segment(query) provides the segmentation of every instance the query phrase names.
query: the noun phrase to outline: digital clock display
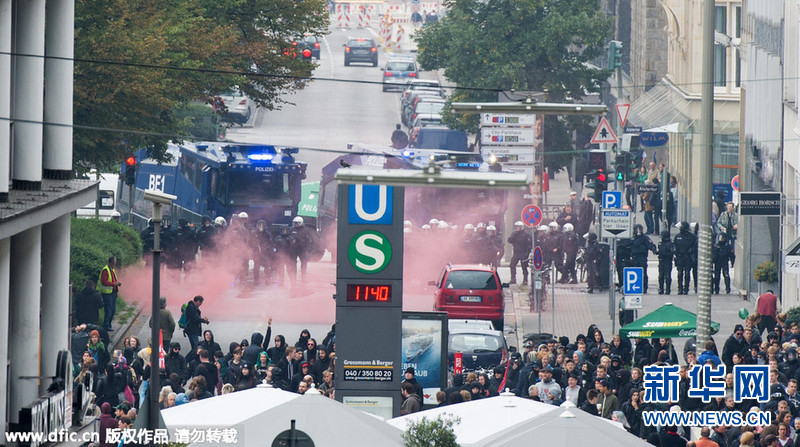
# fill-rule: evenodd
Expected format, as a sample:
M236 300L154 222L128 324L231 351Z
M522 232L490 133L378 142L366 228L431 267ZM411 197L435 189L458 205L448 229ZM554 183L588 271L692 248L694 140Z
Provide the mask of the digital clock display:
M391 302L392 296L392 289L391 285L386 285L376 284L372 285L362 284L348 284L347 289L346 302L370 302L387 303Z

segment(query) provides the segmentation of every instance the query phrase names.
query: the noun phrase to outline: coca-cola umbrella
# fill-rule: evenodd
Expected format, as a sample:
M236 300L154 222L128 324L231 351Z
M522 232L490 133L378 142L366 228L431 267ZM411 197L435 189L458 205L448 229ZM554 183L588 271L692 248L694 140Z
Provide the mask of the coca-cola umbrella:
M695 314L670 303L667 303L661 307L629 324L620 328L619 336L630 338L671 338L692 337L696 336L697 318ZM718 332L720 327L719 323L711 321L711 333L712 335Z

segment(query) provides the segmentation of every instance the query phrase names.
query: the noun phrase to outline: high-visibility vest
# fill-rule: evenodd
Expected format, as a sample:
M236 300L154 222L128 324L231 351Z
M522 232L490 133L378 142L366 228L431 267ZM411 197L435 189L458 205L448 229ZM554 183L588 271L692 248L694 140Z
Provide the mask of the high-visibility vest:
M97 292L98 291L102 294L109 294L113 293L113 286L107 286L102 283L103 272L107 270L109 281L113 281L114 276L110 268L107 264L101 271L98 280L96 288Z

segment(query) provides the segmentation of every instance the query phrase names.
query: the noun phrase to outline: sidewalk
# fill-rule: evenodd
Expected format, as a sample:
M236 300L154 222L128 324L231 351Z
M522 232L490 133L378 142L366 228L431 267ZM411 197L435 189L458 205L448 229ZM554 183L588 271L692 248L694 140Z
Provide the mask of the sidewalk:
M555 284L555 306L553 306L552 290L548 287L547 310L541 313L541 327L539 323L539 313L530 313L528 297L530 290L528 286L511 285L514 318L517 323L516 341L509 334L509 344L519 347L527 334L544 332L560 336L566 336L573 340L580 333L586 334L588 327L595 323L603 332L606 340L610 342L612 335L612 321L609 315L609 292L590 294L586 293L587 285L583 283L576 285ZM669 302L693 313L697 313L697 294L692 291L689 295L677 295L677 270L673 268L672 295L657 295L658 264L657 257L651 254L648 258L649 293L643 296L643 308L638 311L637 319ZM745 307L750 312L753 305L738 294L738 290L734 289L730 295L712 295L711 315L713 321L720 323L720 332L713 337L720 346L732 332L735 325L743 322L738 315L739 308ZM550 180L550 190L547 195L545 204L563 204L568 200L570 189L567 173L559 173L556 178ZM619 332L618 305L622 294L616 293L614 307L615 331ZM643 213L639 212L636 217L636 222L644 224ZM676 340L676 345L682 349L686 339ZM508 268L503 268L500 275L509 275ZM653 236L653 242L657 245L659 237ZM507 326L511 326L511 318L507 316ZM512 312L508 308L507 315ZM673 235L677 232L672 228Z

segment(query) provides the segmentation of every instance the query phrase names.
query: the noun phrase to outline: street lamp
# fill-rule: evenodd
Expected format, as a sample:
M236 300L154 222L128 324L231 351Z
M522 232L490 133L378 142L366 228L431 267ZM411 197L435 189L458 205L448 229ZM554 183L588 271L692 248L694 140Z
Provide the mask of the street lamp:
M160 225L163 214L162 206L171 204L178 197L156 190L145 190L144 199L152 203L152 219L154 226L153 271L152 311L151 322L151 354L150 358L151 368L148 387L149 391L148 426L151 431L159 428L159 412L158 399L160 390L159 381L160 326L159 322L160 304Z

